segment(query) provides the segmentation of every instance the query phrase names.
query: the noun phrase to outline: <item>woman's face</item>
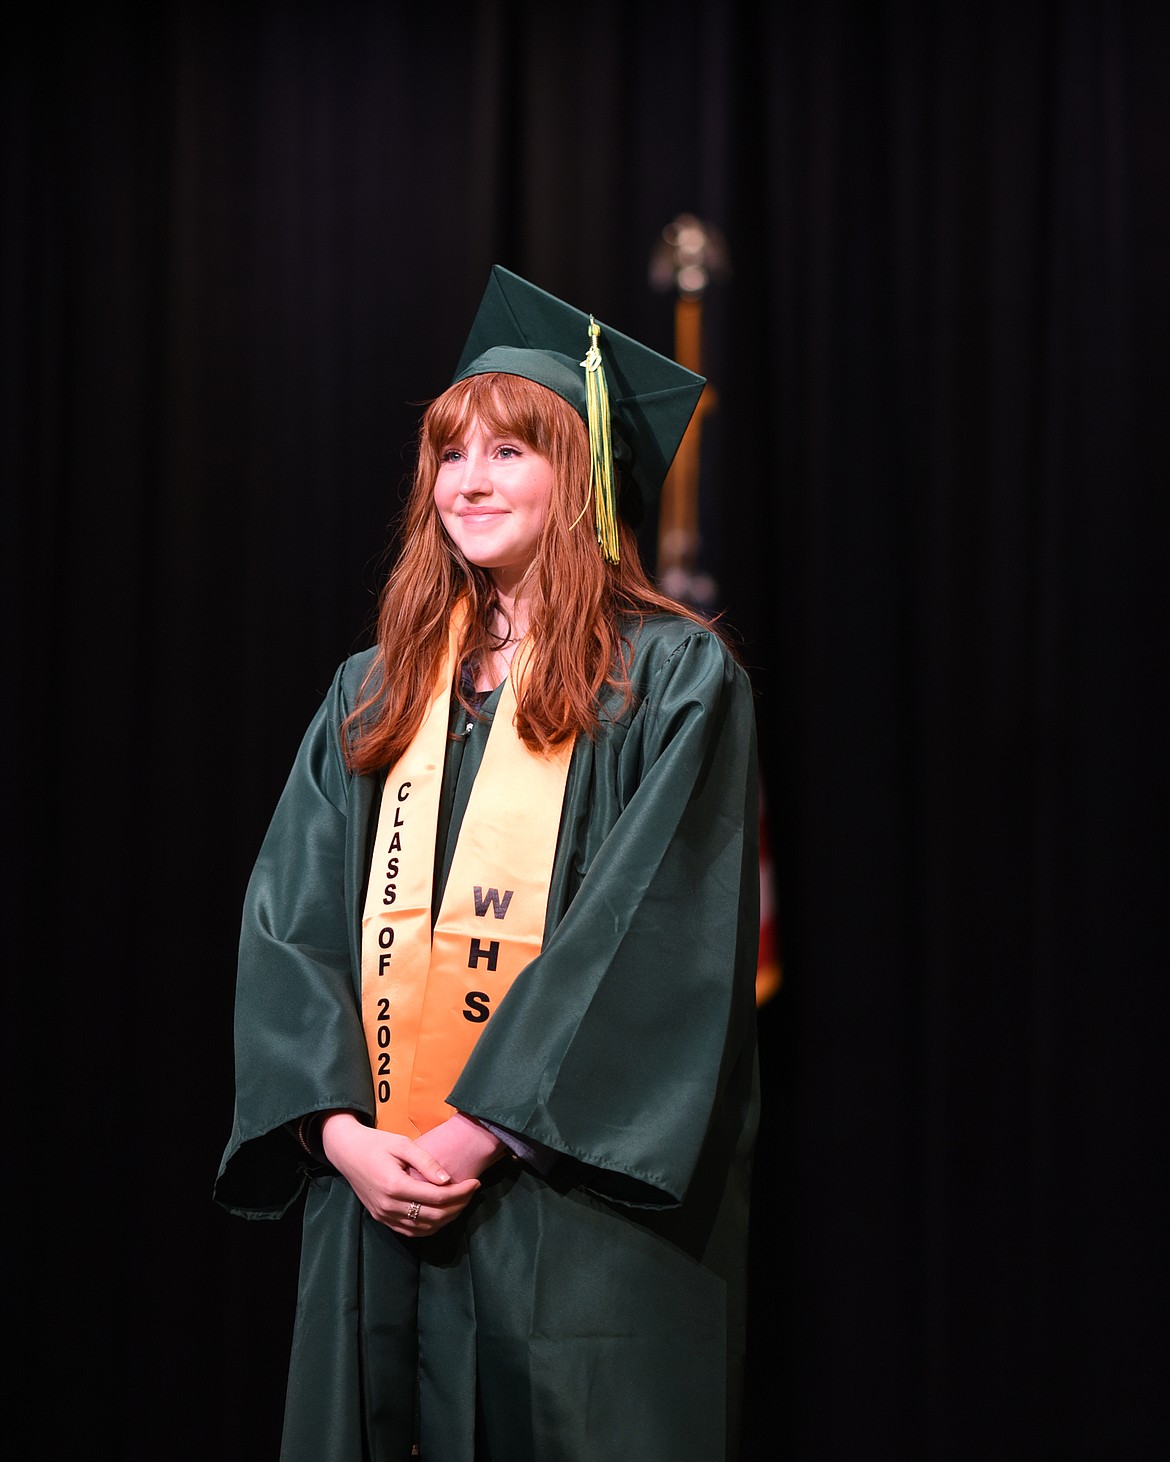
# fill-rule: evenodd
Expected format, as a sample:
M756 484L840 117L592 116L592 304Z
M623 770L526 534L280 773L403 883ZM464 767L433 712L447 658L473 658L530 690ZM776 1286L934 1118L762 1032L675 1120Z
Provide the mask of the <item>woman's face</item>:
M496 434L473 417L457 436L440 449L440 463L434 486L434 502L446 531L468 561L489 571L501 593L512 595L535 558L555 477L550 461L517 437Z

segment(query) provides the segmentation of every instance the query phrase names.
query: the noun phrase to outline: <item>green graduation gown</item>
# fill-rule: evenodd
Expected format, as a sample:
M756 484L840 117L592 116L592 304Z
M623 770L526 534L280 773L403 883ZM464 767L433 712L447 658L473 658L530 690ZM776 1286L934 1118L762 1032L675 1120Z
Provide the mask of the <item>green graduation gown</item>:
M598 735L574 746L551 879L544 945L488 1020L450 1099L453 1106L512 1130L560 1155L545 1177L513 1159L494 1163L464 1214L433 1237L411 1241L372 1221L342 1177L305 1162L285 1125L307 1112L342 1107L373 1116L373 1093L359 1004L361 916L382 779L346 771L338 734L369 661L369 651L343 664L301 747L248 885L237 980L235 1120L215 1186L215 1200L244 1217L277 1218L305 1193L300 1281L286 1407L282 1462L406 1462L418 1427L422 1462L614 1462L709 1462L734 1456L742 1388L749 1169L757 1116L754 980L759 927L754 707L748 678L712 632L665 614L631 628L633 705L603 704ZM438 882L442 881L491 722L485 717L446 768Z

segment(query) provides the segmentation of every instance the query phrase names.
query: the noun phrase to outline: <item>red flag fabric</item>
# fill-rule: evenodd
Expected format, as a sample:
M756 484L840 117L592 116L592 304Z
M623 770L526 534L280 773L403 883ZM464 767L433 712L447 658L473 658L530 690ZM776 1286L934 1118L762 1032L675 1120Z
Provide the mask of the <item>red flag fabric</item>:
M760 930L760 937L756 981L756 1003L759 1008L772 998L780 988L782 976L773 868L764 793L761 785L759 796Z

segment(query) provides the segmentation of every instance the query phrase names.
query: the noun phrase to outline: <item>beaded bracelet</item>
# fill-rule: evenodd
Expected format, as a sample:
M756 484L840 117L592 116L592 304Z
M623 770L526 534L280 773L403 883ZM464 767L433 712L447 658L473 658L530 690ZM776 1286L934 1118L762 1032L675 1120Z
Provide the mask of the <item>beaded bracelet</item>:
M308 1155L319 1160L324 1156L319 1144L321 1112L312 1112L301 1117L296 1126L296 1136L299 1144ZM313 1135L318 1139L316 1147L312 1145L310 1139ZM310 1124L317 1124L317 1129L315 1133L311 1132Z

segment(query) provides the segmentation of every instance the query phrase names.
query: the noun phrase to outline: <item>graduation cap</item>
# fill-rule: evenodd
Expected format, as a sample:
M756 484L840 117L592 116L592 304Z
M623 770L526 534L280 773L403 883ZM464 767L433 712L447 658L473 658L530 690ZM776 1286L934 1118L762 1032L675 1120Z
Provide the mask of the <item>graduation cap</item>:
M618 562L614 461L623 468L622 516L636 524L644 507L655 501L704 387L704 378L564 302L498 265L494 267L451 383L495 371L527 378L557 393L581 415L589 428L591 471L598 539L607 562Z

